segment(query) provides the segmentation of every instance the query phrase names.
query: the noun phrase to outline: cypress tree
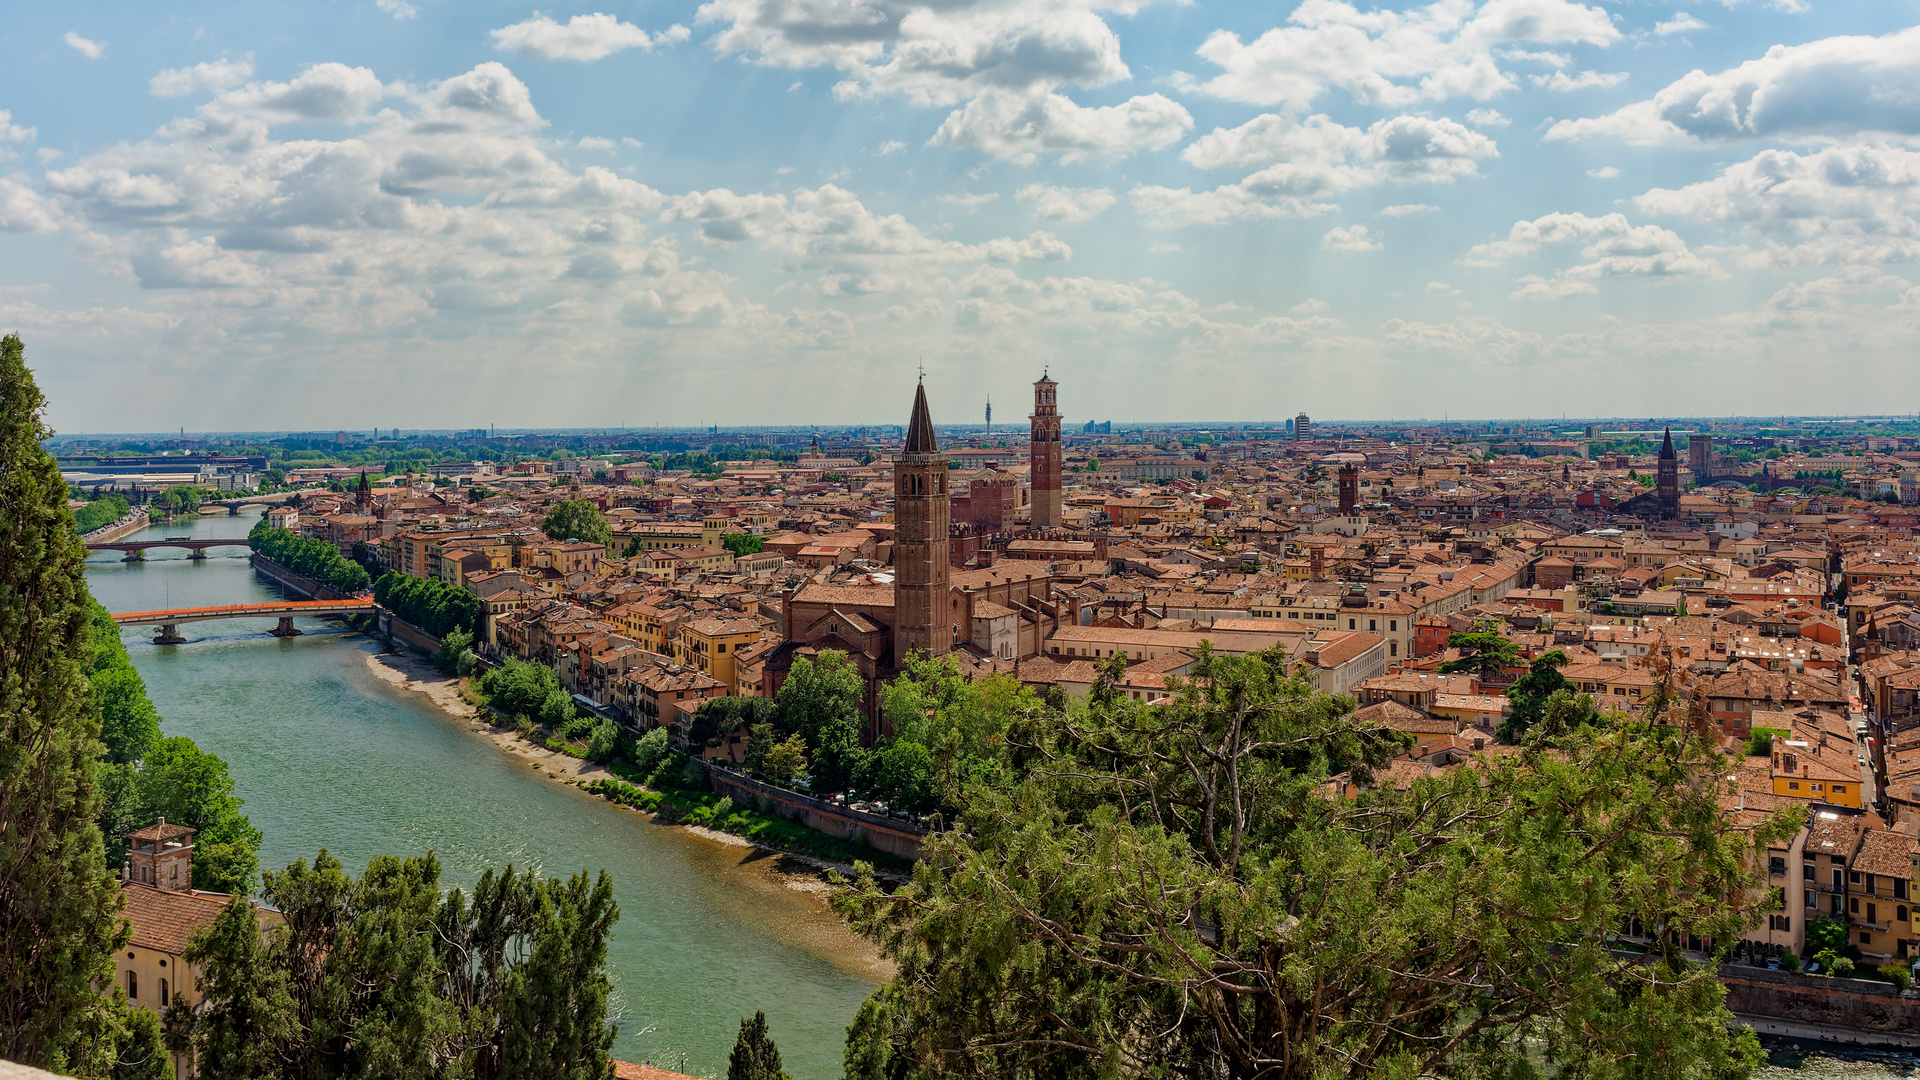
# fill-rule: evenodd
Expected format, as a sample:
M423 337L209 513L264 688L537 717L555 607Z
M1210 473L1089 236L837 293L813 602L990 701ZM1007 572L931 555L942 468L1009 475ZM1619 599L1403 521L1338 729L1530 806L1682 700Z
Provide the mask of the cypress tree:
M126 941L120 893L106 864L96 817L101 806L94 764L101 753L99 719L84 672L90 653L88 618L90 602L83 580L84 548L73 531L66 484L41 442L52 434L41 419L45 401L25 364L23 343L16 334L0 339L0 1058L61 1071L95 1072L106 1032L118 1026L115 1005L95 988L113 977L112 953Z
M752 1019L742 1019L736 1044L730 1055L727 1080L785 1080L779 1053L769 1033L764 1011L757 1011Z

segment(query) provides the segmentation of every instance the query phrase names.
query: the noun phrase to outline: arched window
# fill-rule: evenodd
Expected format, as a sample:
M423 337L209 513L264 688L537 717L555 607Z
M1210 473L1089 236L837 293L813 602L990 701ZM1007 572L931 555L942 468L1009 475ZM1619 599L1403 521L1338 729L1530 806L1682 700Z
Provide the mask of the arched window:
M127 996L129 1000L138 1000L138 973L130 969L127 973Z

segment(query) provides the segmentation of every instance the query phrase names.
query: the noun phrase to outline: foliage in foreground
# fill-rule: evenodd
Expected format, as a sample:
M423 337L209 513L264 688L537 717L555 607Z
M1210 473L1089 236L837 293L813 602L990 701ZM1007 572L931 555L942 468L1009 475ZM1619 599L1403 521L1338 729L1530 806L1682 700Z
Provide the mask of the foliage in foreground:
M41 420L45 402L26 364L22 340L11 333L0 340L0 1059L81 1075L102 1075L119 1068L128 1076L153 1076L152 1060L138 1070L140 1022L121 994L98 990L113 979L113 952L127 942L121 897L106 863L97 819L102 801L96 769L101 755L100 718L85 671L90 654L89 605L82 567L85 554L66 504L69 489L41 442L53 434Z
M186 957L199 971L203 1003L192 1008L179 996L165 1014L169 1044L195 1053L201 1076L216 1080L287 1080L310 1077L601 1079L609 1075L608 1055L616 1030L606 1017L611 984L604 970L608 938L619 913L606 874L593 881L583 872L563 882L513 870L485 873L472 891L440 892L439 865L432 854L412 858L376 857L356 880L323 850L310 868L303 860L265 876L265 901L284 915L284 923L261 934L252 907L238 897L191 944Z
M1691 935L1727 943L1756 923L1763 898L1739 837L1723 824L1714 783L1715 730L1611 717L1574 730L1555 721L1581 710L1553 710L1518 750L1398 790L1369 783L1404 737L1356 727L1350 699L1309 692L1276 654L1226 659L1202 655L1195 680L1167 708L1142 707L1114 691L1122 664L1107 665L1085 708L1064 716L1040 706L1008 719L1010 779L983 778L966 789L964 826L930 837L912 884L890 894L869 879L836 903L900 968L862 1007L846 1043L847 1074L854 1078L1143 1076L1227 1078L1416 1077L1715 1077L1744 1075L1759 1056L1752 1034L1729 1035L1723 990L1711 968L1668 946L1628 959L1611 951L1613 933L1633 918L1668 942ZM1356 799L1335 798L1323 781L1344 770L1366 790ZM1756 839L1799 828L1785 813Z

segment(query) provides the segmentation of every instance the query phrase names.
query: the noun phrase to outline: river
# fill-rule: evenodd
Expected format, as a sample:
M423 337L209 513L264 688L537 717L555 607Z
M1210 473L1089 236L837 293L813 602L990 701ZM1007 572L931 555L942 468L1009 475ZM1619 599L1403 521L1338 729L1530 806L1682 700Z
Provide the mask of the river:
M356 874L374 854L436 852L448 882L470 884L488 867L532 866L552 876L605 869L612 875L621 912L608 954L620 1027L614 1056L695 1073L723 1076L741 1016L764 1010L788 1072L799 1080L840 1076L845 1027L878 979L876 959L817 898L784 886L750 852L659 825L534 774L416 695L378 680L366 668L367 641L323 620L301 620L302 638L273 639L270 619L184 624L185 646L154 646L151 628L128 629L122 636L170 735L185 735L227 760L246 812L265 835L261 865L274 868L326 848ZM193 562L182 552L151 551L145 564L123 564L116 553L98 554L86 564L91 591L112 612L272 600L279 594L253 572L240 549L224 557ZM152 529L128 539L243 537L258 517L209 516Z

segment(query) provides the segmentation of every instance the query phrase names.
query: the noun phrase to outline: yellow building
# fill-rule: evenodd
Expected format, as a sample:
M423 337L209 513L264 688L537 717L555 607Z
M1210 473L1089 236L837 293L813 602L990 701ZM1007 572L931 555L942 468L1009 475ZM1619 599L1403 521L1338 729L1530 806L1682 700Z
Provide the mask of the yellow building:
M212 925L233 896L191 888L192 838L196 830L166 823L163 817L156 824L128 834L129 852L123 872L124 915L131 927L128 945L115 955L114 986L124 991L130 1004L161 1014L176 997L193 1006L200 1001L195 976L184 955L193 936ZM185 1054L173 1054L172 1071L177 1080L193 1076L192 1060ZM263 928L278 918L277 913L255 907L256 919Z
M736 658L740 650L761 640L763 632L758 620L745 618L706 617L692 620L680 628L673 655L678 662L710 676L722 684L726 695L738 695L738 670Z

